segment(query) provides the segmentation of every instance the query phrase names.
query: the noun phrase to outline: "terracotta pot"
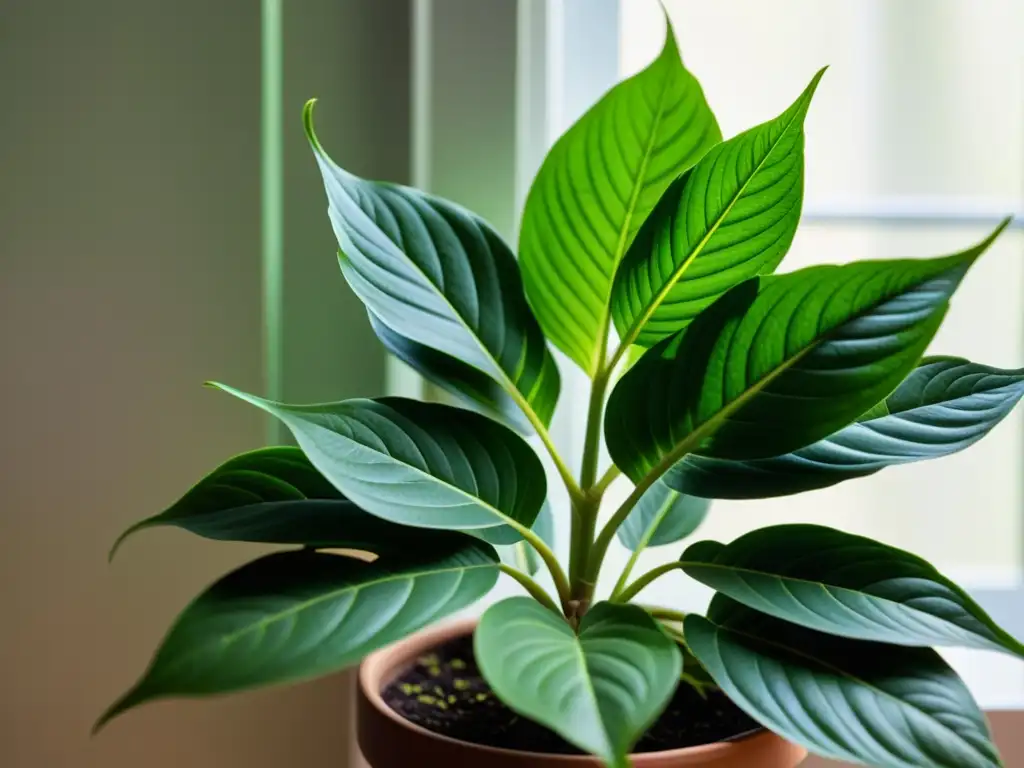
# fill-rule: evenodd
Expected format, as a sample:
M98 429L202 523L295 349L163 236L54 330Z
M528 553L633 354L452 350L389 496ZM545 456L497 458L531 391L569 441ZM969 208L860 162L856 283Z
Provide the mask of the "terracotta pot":
M437 734L410 722L391 709L383 700L381 691L421 656L451 639L470 634L477 623L473 620L464 620L424 631L366 657L360 669L357 714L357 738L362 753L372 768L407 768L414 765L453 768L600 768L601 763L592 757L556 755L516 751L468 743ZM806 758L806 751L767 731L760 732L732 741L690 748L653 753L642 753L631 758L635 768L679 768L694 766L709 768L794 768Z

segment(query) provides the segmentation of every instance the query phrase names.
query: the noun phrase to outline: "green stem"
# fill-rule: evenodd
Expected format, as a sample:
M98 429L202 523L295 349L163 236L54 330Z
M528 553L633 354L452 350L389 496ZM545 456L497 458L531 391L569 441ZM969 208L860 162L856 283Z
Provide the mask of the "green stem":
M637 562L639 555L646 547L646 542L642 542L633 551L612 591L610 600L615 601L620 593L625 589L630 575Z
M600 499L586 498L573 506L570 552L569 578L571 587L570 592L570 600L575 601L574 613L585 612L593 595L594 584L586 581L587 559L595 536Z
M652 606L644 606L644 609L654 618L678 623L682 623L686 616L686 613L670 609Z
M626 588L615 598L615 602L625 603L631 600L645 588L658 578L665 574L682 567L683 563L677 561L658 566L643 575Z
M606 471L593 487L594 492L603 496L607 489L621 474L621 470L613 464Z
M526 574L512 567L502 563L499 567L502 572L508 575L516 581L537 601L557 614L561 615L562 611L550 596L539 584Z
M505 389L517 404L520 409L531 423L550 456L565 485L571 500L575 500L583 497L583 492L573 476L571 471L559 453L546 427L537 415L530 404L512 384Z
M552 577L560 599L563 604L568 604L571 593L570 583L555 554L534 531L511 519L506 519L507 524L519 532L528 543L533 546L544 563Z
M584 447L580 480L580 486L588 492L595 483L598 468L601 443L601 435L602 417L608 380L608 373L602 369L592 381L590 398L588 409Z

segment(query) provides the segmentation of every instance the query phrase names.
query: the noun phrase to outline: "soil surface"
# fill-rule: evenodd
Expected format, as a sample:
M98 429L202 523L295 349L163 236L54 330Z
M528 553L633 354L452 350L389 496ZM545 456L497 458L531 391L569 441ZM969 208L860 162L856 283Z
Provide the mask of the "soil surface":
M421 658L382 691L385 702L406 719L435 733L464 741L501 748L557 754L580 754L579 750L548 729L516 714L499 701L480 674L474 658L471 636L453 640ZM664 713L634 748L634 753L659 751L703 745L737 737L758 729L758 724L747 716L718 691L710 692L706 701L690 685L682 683Z

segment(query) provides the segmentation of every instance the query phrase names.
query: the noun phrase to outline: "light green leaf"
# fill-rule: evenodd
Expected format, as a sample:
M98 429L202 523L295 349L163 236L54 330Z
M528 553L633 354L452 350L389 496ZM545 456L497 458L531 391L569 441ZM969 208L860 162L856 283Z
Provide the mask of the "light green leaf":
M634 240L617 273L612 294L612 309L616 328L624 344L648 347L689 324L699 313L730 288L752 276L773 272L790 248L800 218L804 175L804 120L813 95L824 70L820 70L794 104L779 116L714 147L689 171L672 183Z
M496 544L511 544L520 538L514 527L532 527L546 496L546 477L540 460L523 439L504 426L481 415L455 407L400 398L358 399L319 405L285 405L263 399L220 384L213 385L278 417L289 429L312 464L349 499L372 514L402 525L467 531Z
M527 296L548 338L593 377L603 357L610 320L610 294L616 269L636 232L674 178L692 165L722 136L697 80L683 66L670 25L662 53L647 69L615 86L555 143L533 183L523 213L519 250Z
M949 299L971 265L1005 227L1006 221L984 241L961 253L945 258L858 262L841 266L818 266L783 275L754 278L736 287L708 308L686 329L657 344L618 382L608 402L605 429L609 451L616 464L637 484L649 474L656 478L689 453L740 461L775 456L810 445L849 424L892 391L912 371L944 318Z
M452 203L403 186L362 180L337 166L322 149L313 131L313 100L304 109L305 128L323 177L332 224L339 244L341 270L352 289L377 318L400 337L439 351L494 378L518 404L531 409L545 426L549 423L559 394L559 371L526 301L515 257L497 233L478 216ZM426 376L459 391L462 387L445 379L443 366L419 364L420 354L406 360Z
M781 525L756 530L726 545L707 540L690 545L680 558L685 573L750 608L815 630L851 638L909 646L956 646L1009 652L1024 659L1024 646L1001 629L964 591L920 557L866 538L815 525Z
M688 645L719 686L733 702L772 731L822 756L882 768L995 768L1002 765L983 716L963 682L935 651L845 639L819 633L762 615L719 595L713 599L707 619L694 614L683 622Z
M368 313L372 329L386 349L430 381L461 400L469 407L491 417L524 434L531 434L532 428L513 398L492 378L479 370L437 350L404 337L390 328L370 311Z
M300 551L268 555L240 568L211 586L186 608L168 634L143 678L101 717L97 729L117 715L144 702L167 697L212 695L321 676L358 662L363 656L473 603L493 588L499 573L494 549L472 537L451 533L446 547L412 550L404 556L383 557L371 563L334 554Z
M675 543L688 536L696 530L706 517L710 503L707 499L685 495L673 490L662 481L658 481L646 491L625 521L617 530L617 535L621 543L633 552L651 546L657 546Z
M583 616L578 636L563 619L529 598L509 598L487 609L475 633L475 654L482 673L501 700L513 710L548 727L579 748L597 756L614 768L628 768L627 756L634 744L659 715L675 691L682 667L681 656L674 643L645 611L636 606L599 603Z
M298 448L283 446L260 449L234 457L214 470L165 511L133 525L119 537L110 553L111 560L122 542L132 533L153 527L174 526L213 540L303 545L312 547L357 549L382 554L401 552L422 543L425 532L421 529L398 525L368 513L346 498L322 476Z
M785 455L753 461L724 461L691 454L673 467L664 479L679 491L705 497L739 499L774 497L827 487L846 480L868 476L884 468L953 454L974 444L1004 419L1024 395L1024 369L1005 370L970 362L961 358L926 358L896 390L851 425L811 445Z

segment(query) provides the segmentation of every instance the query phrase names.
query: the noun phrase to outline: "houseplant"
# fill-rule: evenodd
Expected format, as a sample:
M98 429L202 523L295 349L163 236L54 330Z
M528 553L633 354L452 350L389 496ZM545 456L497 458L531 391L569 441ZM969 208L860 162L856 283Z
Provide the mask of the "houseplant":
M178 618L140 682L106 712L98 724L153 698L216 694L328 674L373 654L363 669L364 748L378 768L439 754L470 764L481 748L430 733L409 718L442 730L461 718L474 727L466 738L506 738L514 718L546 745L559 745L550 732L609 766L627 766L631 750L656 721L671 734L689 722L731 727L720 746L637 754L635 764L794 766L808 750L873 766L971 768L1000 765L982 715L959 679L932 648L953 645L1024 655L1024 646L1004 632L960 589L919 557L824 526L794 525L758 529L729 544L703 541L687 545L677 560L633 578L631 562L607 595L595 594L602 563L616 538L632 549L675 543L693 531L710 498L761 498L807 491L866 476L892 465L948 455L982 438L1024 395L1024 370L1001 370L959 358L923 357L962 279L1007 223L970 248L941 258L871 261L775 274L795 234L802 200L804 120L822 72L781 115L725 141L696 79L683 67L672 34L652 66L613 89L557 142L534 182L524 213L518 259L489 226L470 211L412 189L357 179L334 164L315 138L312 102L303 113L309 139L324 179L341 269L385 347L468 407L391 398L291 406L215 385L284 421L299 445L247 452L218 467L166 511L128 530L171 524L210 538L295 545L240 567L204 591ZM578 476L562 460L547 431L561 387L549 340L592 379L583 462ZM681 570L717 592L704 616L634 602L647 584L669 570ZM425 636L415 633L483 597L504 572L528 593L489 606L479 621ZM549 540L550 515L562 512L572 518L568 563L563 569ZM529 438L548 456L568 493L569 509L549 505L544 467ZM621 473L635 485L628 498L598 526L604 492ZM483 752L494 764L560 764L558 759L502 749ZM658 720L671 701L690 701L690 709ZM550 594L530 572L541 566L551 577ZM371 551L374 560L324 550ZM393 703L406 718L382 705L385 686ZM602 443L614 463L601 472ZM387 737L374 747L373 727Z

